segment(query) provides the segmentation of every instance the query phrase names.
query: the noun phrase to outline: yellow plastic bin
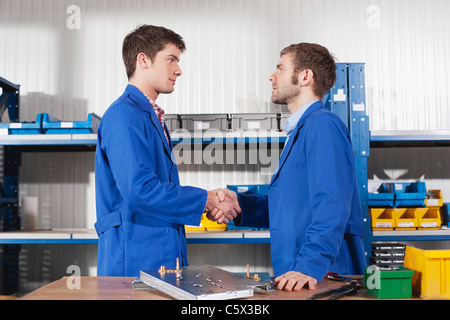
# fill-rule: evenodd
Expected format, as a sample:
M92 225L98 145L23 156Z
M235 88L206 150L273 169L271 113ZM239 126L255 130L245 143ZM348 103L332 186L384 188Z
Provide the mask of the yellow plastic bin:
M205 227L207 231L223 231L227 230L227 224L225 223L220 224L214 221L210 220L205 216L203 222Z
M185 225L185 228L186 232L201 231L205 231L206 229L205 224L205 220L209 220L206 217L206 213L203 213L202 217L201 218L200 224L198 226L192 225Z
M400 209L395 209L393 212L394 219L395 223L394 225L396 230L416 230L416 229L418 225L417 214L417 210L428 210L425 208L404 208Z
M418 229L421 230L436 230L440 228L442 224L441 212L440 208L428 208L427 210L422 212L418 212Z
M425 203L427 207L435 207L439 208L443 206L443 198L441 190L428 190L427 193L427 195L431 195L433 197L425 199Z
M424 299L450 299L450 250L424 250L408 246L406 246L405 257L404 267L415 271L412 277L412 291Z
M370 208L370 211L372 223L372 229L375 230L393 230L395 223L394 214L393 216L393 211L398 209L375 208Z

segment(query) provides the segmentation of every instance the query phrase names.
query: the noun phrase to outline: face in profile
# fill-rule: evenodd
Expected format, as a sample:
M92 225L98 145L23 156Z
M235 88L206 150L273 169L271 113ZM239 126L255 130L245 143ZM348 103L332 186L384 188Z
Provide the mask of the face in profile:
M276 71L268 78L272 83L272 95L271 99L273 103L278 104L287 104L291 101L295 99L300 93L300 88L294 71L293 58L290 53L287 53L282 56L281 61L277 64Z
M165 48L157 53L153 60L154 60L151 64L146 75L147 79L147 83L155 90L157 94L164 93L170 93L174 91L174 87L177 79L182 73L178 63L180 59L180 52L179 48L172 44L167 44Z

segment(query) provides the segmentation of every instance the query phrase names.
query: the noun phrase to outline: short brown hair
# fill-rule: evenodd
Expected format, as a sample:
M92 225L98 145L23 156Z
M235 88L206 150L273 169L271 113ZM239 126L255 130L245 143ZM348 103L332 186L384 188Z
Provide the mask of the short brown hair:
M280 57L287 53L291 53L293 56L295 77L300 72L307 69L312 70L315 84L313 88L315 94L320 97L323 98L326 93L332 88L336 80L336 65L334 57L330 53L327 48L317 44L311 43L301 43L297 44L293 44L283 49L280 54Z
M181 36L171 30L159 26L145 25L141 25L127 35L123 41L122 56L125 66L128 79L132 77L136 68L136 59L139 53L143 53L149 57L152 62L158 52L164 49L167 44L174 44L182 52L186 49L185 44Z

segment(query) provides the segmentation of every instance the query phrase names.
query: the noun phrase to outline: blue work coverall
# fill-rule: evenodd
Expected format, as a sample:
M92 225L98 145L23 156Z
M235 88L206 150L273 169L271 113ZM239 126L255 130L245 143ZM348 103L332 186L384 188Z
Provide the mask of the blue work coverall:
M275 277L290 271L298 271L313 277L319 281L329 272L351 275L362 274L366 265L365 251L362 239L363 235L363 224L362 210L355 168L355 162L348 130L342 121L335 114L324 109L321 101L317 101L308 108L298 122L285 146L279 161L279 168L272 178L267 195L253 194L237 194L243 212L235 223L240 226L270 228L270 236L272 263Z
M128 85L123 95L114 102L103 115L98 130L98 140L95 158L96 199L97 219L95 226L99 238L98 249L98 276L129 276L138 277L141 270L157 269L162 265L168 268L174 268L178 257L182 265L187 265L186 242L184 225L199 225L207 200L207 191L199 188L180 185L176 163L172 156L172 143L167 141L160 122L147 98L134 85Z

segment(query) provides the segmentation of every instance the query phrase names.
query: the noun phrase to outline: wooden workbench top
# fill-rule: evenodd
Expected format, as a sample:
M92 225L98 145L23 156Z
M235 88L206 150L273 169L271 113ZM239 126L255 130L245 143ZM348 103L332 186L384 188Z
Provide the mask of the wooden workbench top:
M135 278L131 277L80 277L79 288L70 289L73 280L68 277L64 277L56 281L42 287L22 297L20 300L175 300L174 298L156 289L132 289L132 283ZM299 292L290 292L275 290L275 291L255 290L253 296L242 300L307 300L314 294L330 289L340 287L344 283L327 280L322 280L314 291L304 289ZM373 299L363 288L356 296L348 297L342 299Z

